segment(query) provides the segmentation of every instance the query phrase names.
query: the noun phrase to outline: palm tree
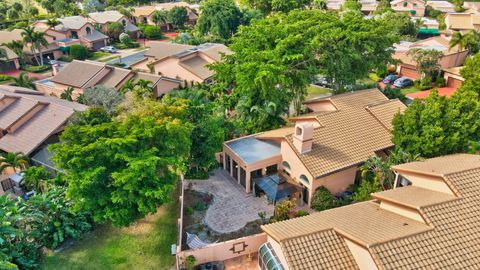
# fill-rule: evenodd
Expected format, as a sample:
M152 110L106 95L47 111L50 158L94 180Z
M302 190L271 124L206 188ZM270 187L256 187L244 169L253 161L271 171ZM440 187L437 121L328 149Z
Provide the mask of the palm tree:
M25 71L22 71L18 77L17 78L15 77L12 78L14 82L13 81L13 85L28 88L35 89L35 86L33 82L35 79L36 78L29 77Z
M60 96L60 98L68 101L73 101L72 95L74 90L72 87L69 87L63 91Z
M13 168L16 173L18 169L24 169L29 166L28 165L28 157L23 154L24 153L16 152L10 152L0 156L0 171L2 172L7 168Z
M33 26L28 26L23 29L23 31L21 34L23 38L24 43L30 44L31 49L37 63L38 64L43 66L43 60L42 47L44 47L48 46L48 42L45 38L45 33L41 32L36 32ZM40 54L40 59L38 59L38 57L36 53L38 50L39 56Z
M55 18L51 18L53 19L48 19L46 23L48 27L49 26L51 28L53 28L60 24L60 22Z
M152 21L158 26L162 25L160 24L165 24L167 27L167 31L169 30L168 19L168 12L165 10L156 10L152 15Z
M4 48L0 48L0 62L6 62L7 59L8 61L8 56L6 50Z
M457 46L457 54L455 66L457 66L459 55L461 53L459 52L464 50L466 46L468 41L468 37L460 32L455 32L452 37L449 43L449 49L451 49Z
M12 50L18 56L20 61L20 65L23 66L25 65L25 58L23 52L24 45L22 41L20 41L12 40L12 41L7 43L3 43L2 46L4 46Z

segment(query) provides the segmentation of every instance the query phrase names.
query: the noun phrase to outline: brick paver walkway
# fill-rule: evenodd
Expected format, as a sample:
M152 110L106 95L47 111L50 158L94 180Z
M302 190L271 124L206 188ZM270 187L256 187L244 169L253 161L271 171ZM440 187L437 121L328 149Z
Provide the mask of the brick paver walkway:
M266 212L268 217L273 215L273 205L268 205L264 199L249 195L240 189L238 185L222 173L222 169L217 169L211 177L207 180L196 180L186 181L187 186L189 182L193 182L193 189L198 191L212 194L214 197L214 201L209 207L206 213L205 220L206 224L213 230L219 233L227 233L236 231L242 228L249 222L259 219L258 212Z

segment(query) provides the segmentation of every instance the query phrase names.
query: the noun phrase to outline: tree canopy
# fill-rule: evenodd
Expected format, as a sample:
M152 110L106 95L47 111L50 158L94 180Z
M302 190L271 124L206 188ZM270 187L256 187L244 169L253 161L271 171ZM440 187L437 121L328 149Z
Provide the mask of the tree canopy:
M200 15L197 21L197 30L203 35L208 35L225 40L231 37L238 29L242 15L239 9L233 0L208 0L203 2L201 8Z
M334 86L335 90L339 91L352 84L358 79L365 77L372 68L385 64L391 59L391 45L399 39L397 34L385 34L385 29L394 29L383 20L366 19L358 13L346 13L341 16L334 13L326 13L319 10L294 10L287 14L279 13L261 20L256 20L250 26L241 27L236 35L231 40L230 48L234 53L225 57L224 62L213 65L216 75L216 80L223 89L233 88L233 99L232 108L236 109L236 115L250 133L277 127L283 123L282 116L287 113L292 102L298 113L308 85L314 75L320 73L326 75Z
M91 212L96 222L110 221L117 226L124 226L150 213L154 213L160 205L168 201L180 172L184 171L184 165L190 150L190 138L191 126L178 118L184 113L184 105L180 103L166 105L150 100L134 101L134 109L122 117L112 119L99 108L88 109L82 120L67 127L60 137L60 144L51 146L54 161L58 167L65 171L68 188L67 195L75 201L75 208Z
M480 67L480 53L478 53L473 57L468 57L466 60L464 64L464 68L462 68L460 72L462 76L465 80L462 84L462 89L467 90L473 91L480 95L480 71L479 73Z

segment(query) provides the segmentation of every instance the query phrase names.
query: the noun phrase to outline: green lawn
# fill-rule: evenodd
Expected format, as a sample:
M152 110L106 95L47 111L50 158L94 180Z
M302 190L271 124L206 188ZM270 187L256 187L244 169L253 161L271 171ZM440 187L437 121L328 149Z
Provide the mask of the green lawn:
M158 213L148 217L127 228L120 229L105 225L98 228L80 240L71 247L57 253L48 255L45 258L42 267L45 270L77 270L81 269L90 270L110 270L108 269L122 270L139 269L137 270L156 269L169 269L175 264L175 257L171 255L171 245L176 242L177 232L177 226L176 224L177 214L174 206L165 206L160 209Z
M409 87L401 89L401 93L404 95L411 93L417 92L421 90L417 88L418 87L412 86L410 87Z
M110 53L103 52L97 51L99 52L93 52L91 56L87 59L92 60L96 60L100 58L105 57L110 55Z
M311 84L307 88L307 95L306 100L311 99L317 97L321 95L328 94L332 93L332 90L327 88L325 88Z
M99 61L102 62L107 62L114 59L119 58L121 57L118 55L113 55L113 56L105 58Z

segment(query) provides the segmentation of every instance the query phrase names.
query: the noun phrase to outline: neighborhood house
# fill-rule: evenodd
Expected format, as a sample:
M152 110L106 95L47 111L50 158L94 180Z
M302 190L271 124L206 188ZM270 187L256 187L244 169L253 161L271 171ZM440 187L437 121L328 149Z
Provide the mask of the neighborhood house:
M394 0L390 2L391 8L396 12L408 12L414 16L421 17L423 17L425 12L425 2L421 0Z
M42 80L36 81L35 84L38 90L49 95L59 96L69 87L73 88L72 96L76 97L86 89L98 85L102 85L120 90L123 85L130 79L138 80L143 79L151 82L155 92L154 95L159 98L164 94L180 86L181 81L153 74L147 74L140 72L133 72L132 70L115 67L100 62L75 60L63 68L53 77ZM54 67L54 74L56 71L56 67Z
M2 58L0 58L0 72L7 72L19 69L20 68L20 64L18 55L6 46L0 46L0 50L4 49L6 56Z
M134 7L131 17L132 22L136 24L154 24L152 17L155 11L169 11L175 7L181 7L187 9L188 19L187 24L191 25L195 25L198 18L198 16L194 10L191 5L185 2L169 2L165 3L158 3L154 5L146 6ZM173 27L168 23L165 24L161 24L162 29L168 31Z
M327 98L309 101L304 103L312 113L290 119L296 126L278 129L232 140L224 143L222 152L219 156L219 160L223 165L224 170L248 193L253 192L257 195L264 194L273 202L289 197L298 199L300 205L306 204L310 205L313 194L321 185L334 194L340 194L355 182L358 167L372 155L386 156L388 150L393 147L390 134L392 127L391 122L395 114L403 111L406 107L398 100L390 100L377 89L373 89L337 95Z
M187 86L196 83L210 82L214 72L209 69L208 65L217 62L221 60L222 54L229 54L230 50L224 44L206 43L201 45L195 46L171 43L163 42L151 42L148 49L145 53L145 58L131 65L131 69L135 70L152 73L183 81Z
M140 32L138 27L131 23L130 19L126 16L115 10L111 10L107 11L90 13L88 15L89 20L91 23L99 25L103 33L108 33L108 26L112 23L120 23L124 26L124 31L129 34L132 38L136 39L139 38Z
M480 159L478 155L458 154L399 165L392 168L396 174L396 188L372 194L373 200L354 204L311 214L307 216L261 226L267 237L268 241L259 248L258 269L305 269L307 265L309 269L384 269L476 269L480 263L480 252L478 240L480 236L480 221L477 216L480 206Z

